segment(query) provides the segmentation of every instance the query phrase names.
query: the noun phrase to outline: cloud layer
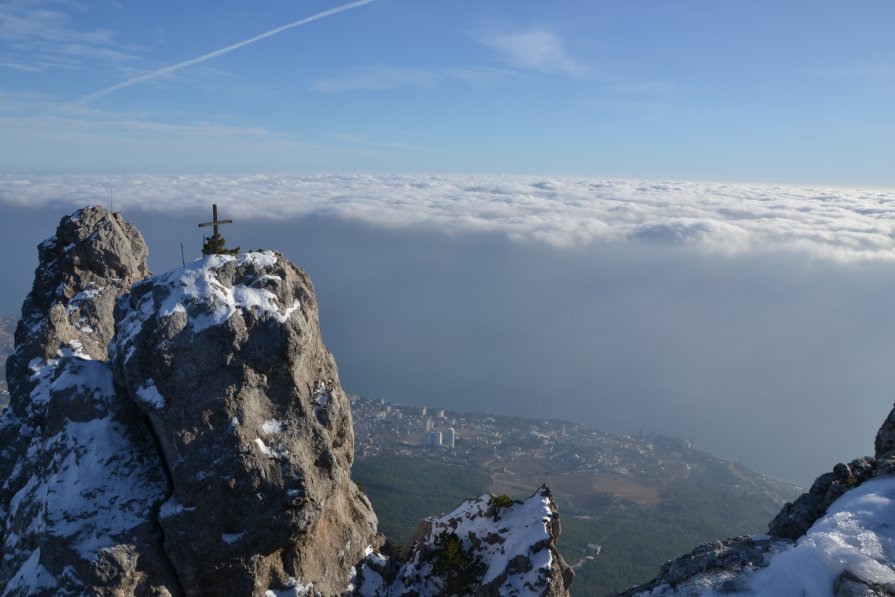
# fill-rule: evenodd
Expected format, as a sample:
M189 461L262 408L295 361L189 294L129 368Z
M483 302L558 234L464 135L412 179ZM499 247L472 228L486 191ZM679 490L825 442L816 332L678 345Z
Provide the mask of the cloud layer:
M455 175L350 175L240 176L184 175L32 176L0 175L0 203L23 206L106 204L113 189L116 208L172 213L217 202L225 214L242 219L270 219L322 215L383 227L402 228L426 227L453 232L499 233L517 241L572 248L602 242L648 242L690 247L711 253L734 254L788 250L832 261L895 261L895 191L707 183L655 182L521 176Z

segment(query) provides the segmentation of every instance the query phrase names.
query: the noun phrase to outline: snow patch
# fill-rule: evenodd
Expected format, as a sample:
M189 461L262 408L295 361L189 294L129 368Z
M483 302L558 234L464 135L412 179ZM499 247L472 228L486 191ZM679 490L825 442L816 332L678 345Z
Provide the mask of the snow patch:
M177 495L172 495L167 501L163 503L158 514L162 518L169 518L185 512L191 512L196 510L195 506L191 507L187 507L180 503L176 496Z
M84 290L74 295L68 302L65 307L67 314L70 315L80 308L84 302L94 299L106 287L97 287L91 282L90 285Z
M232 544L242 539L246 532L239 532L241 533L229 534L222 534L220 539L224 542L228 544Z
M311 582L303 583L300 578L289 578L286 583L286 589L268 589L265 593L265 597L311 597L314 593L314 586Z
M37 548L19 569L4 590L3 596L18 594L39 594L41 591L58 588L58 581L40 562L40 548Z
M164 398L160 393L151 378L146 385L137 389L137 393L138 397L141 402L158 410L164 409L166 405L166 402Z
M77 339L72 339L64 346L57 351L57 355L60 357L72 357L72 356L87 360L91 360L91 358L84 350L82 342Z
M895 590L895 478L873 478L841 496L792 548L775 556L767 567L756 572L749 582L750 595L773 595L781 597L808 595L824 596L832 594L833 580L846 570L869 583L884 585L890 591Z
M262 267L273 267L277 262L277 256L271 251L262 251L260 252L249 252L241 254L237 259L237 265L243 265L249 263L257 264Z
M895 477L876 477L847 492L832 504L825 514L792 546L783 544L773 549L767 567L742 573L723 570L703 573L675 587L662 585L643 595L670 597L737 597L772 595L776 597L833 597L834 582L846 570L867 583L882 585L890 591L895 591ZM736 581L745 589L738 592L717 589L729 581ZM755 536L756 540L769 539L765 536Z
M282 426L280 421L275 419L271 419L264 422L261 427L261 431L265 434L269 436L279 434L282 430Z
M163 318L185 313L184 327L188 326L193 333L199 333L213 326L223 324L238 311L252 312L261 317L270 317L284 324L302 304L295 298L290 305L281 306L276 295L268 289L254 287L258 283L270 280L280 280L279 276L261 273L230 287L218 278L219 270L227 264L233 262L238 266L252 264L262 267L273 267L277 262L277 256L270 251L241 254L237 257L226 255L212 255L186 264L169 272L141 282L167 288L167 295L162 299L157 299L160 293L150 292L143 295L139 304L132 308L116 326L116 350L121 350L130 345L142 328L143 323L154 315Z
M266 456L270 458L282 458L288 456L288 452L284 450L282 451L278 451L270 447L260 438L257 438L254 440L260 451Z

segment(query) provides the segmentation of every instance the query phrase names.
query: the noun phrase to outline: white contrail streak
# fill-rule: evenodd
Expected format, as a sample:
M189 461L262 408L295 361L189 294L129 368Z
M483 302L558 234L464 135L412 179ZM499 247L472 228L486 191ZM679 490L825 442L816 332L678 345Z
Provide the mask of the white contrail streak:
M78 103L85 104L118 90L124 88L212 59L287 30L351 9L373 2L375 0L358 0L316 14L298 21L271 30L248 39L194 58L141 75L84 96L79 99Z

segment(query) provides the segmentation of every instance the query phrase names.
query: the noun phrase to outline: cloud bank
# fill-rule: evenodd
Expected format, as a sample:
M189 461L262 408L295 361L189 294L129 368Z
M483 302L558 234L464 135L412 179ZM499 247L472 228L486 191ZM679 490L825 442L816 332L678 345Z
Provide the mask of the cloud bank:
M457 233L497 233L521 242L539 243L562 248L580 247L602 242L638 242L689 247L715 254L765 253L784 249L831 261L895 261L895 191L683 182L655 182L522 176L462 175L249 175L245 176L201 175L169 176L162 175L48 176L1 175L0 180L0 203L21 206L108 204L111 188L117 209L173 213L217 202L225 215L245 220L274 219L319 215L390 228L429 228Z

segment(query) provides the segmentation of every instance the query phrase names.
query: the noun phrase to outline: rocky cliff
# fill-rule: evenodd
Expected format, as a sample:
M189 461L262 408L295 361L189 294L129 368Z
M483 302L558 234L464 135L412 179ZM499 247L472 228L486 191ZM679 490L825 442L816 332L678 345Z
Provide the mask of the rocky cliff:
M621 597L637 597L649 595L692 596L725 594L830 597L871 597L895 595L895 442L895 412L894 408L876 435L874 456L859 458L847 464L839 463L829 472L818 477L809 490L792 503L787 503L770 523L767 535L734 538L706 544L679 558L663 565L657 577L648 583L621 593Z
M335 362L321 340L315 294L309 277L280 254L268 251L231 256L214 255L149 278L146 246L139 232L117 215L92 206L63 219L54 237L39 245L40 262L15 335L15 351L6 364L11 402L0 419L0 531L3 543L0 583L5 595L343 595L369 583L381 539L370 503L351 480L353 432L349 405L340 385ZM477 564L489 570L481 594L502 594L503 586L518 586L533 594L566 595L570 573L554 549L559 527L555 507L546 490L523 504L486 512L481 498L446 516L428 522L393 593L385 586L376 594L450 594L454 585L440 585L419 566L441 545L437 529L477 518L478 534L458 531L456 548L465 555L474 543Z

